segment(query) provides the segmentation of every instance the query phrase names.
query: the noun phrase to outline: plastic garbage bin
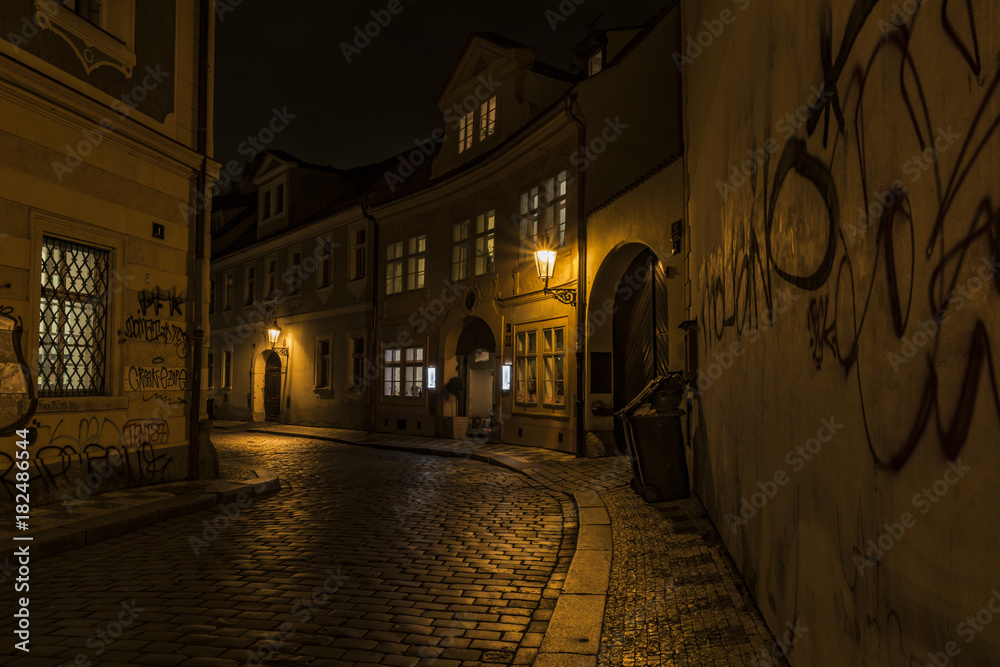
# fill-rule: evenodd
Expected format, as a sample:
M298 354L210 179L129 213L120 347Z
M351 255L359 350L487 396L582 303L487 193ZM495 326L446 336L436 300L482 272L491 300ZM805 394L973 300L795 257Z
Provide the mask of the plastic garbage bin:
M691 495L684 448L684 442L680 418L685 412L677 407L685 396L687 381L681 373L672 373L653 380L625 407L617 412L616 416L624 422L625 437L633 473L632 488L648 502L685 498Z

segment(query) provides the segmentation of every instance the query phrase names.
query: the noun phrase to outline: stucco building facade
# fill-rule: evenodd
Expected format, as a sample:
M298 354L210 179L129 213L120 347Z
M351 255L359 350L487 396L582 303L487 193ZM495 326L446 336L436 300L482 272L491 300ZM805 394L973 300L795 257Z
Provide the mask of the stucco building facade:
M197 390L207 288L207 192L219 167L211 162L212 77L214 14L212 3L187 0L99 3L18 0L2 4L0 19L0 193L0 323L4 370L0 384L0 427L7 436L20 428L30 431L32 501L188 476L189 445L198 423L203 396ZM14 438L5 437L0 445L6 501L12 499ZM77 482L97 470L101 481L81 486Z

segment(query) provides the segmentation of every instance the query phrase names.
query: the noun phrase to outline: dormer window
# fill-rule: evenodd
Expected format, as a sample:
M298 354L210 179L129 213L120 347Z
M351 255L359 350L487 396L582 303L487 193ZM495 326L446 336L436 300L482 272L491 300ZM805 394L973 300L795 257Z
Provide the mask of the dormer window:
M276 189L275 200L275 215L279 214L283 212L285 207L285 188L284 184L279 184Z
M488 100L480 105L480 129L479 136L481 142L491 136L495 133L496 119L496 109L497 99L495 95Z
M269 218L271 214L271 191L266 191L263 195L263 201L261 213L261 219L265 220Z
M460 154L472 148L474 125L474 116L472 110L460 118L458 151Z
M600 72L603 68L604 58L603 50L598 50L589 57L587 65L587 72L588 76L592 76Z

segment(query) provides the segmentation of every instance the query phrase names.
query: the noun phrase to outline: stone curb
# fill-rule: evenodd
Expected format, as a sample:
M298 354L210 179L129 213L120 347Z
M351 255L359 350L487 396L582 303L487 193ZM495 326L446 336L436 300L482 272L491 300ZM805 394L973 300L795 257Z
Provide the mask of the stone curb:
M0 562L5 562L21 546L30 546L30 558L34 561L128 534L144 527L199 511L212 509L224 503L231 502L243 493L258 497L274 494L280 490L280 479L276 473L263 469L253 468L259 479L241 484L219 481L210 484L204 491L187 493L173 497L150 502L86 519L82 519L30 534L32 541L17 541L13 547L0 551Z
M534 663L535 667L596 667L611 569L612 545L610 519L604 502L595 490L572 494L579 516L579 532L577 544L563 588L558 598ZM325 436L248 428L247 432L317 440L364 447L456 458L466 458L506 468L523 474L543 486L548 486L534 476L531 464L505 455L458 451L449 448L395 443L356 442Z

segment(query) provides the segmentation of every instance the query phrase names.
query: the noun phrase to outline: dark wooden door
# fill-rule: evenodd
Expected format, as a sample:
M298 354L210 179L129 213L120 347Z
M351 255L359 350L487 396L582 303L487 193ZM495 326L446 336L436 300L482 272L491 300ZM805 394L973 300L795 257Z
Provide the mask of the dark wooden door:
M669 371L669 350L667 308L667 288L665 271L653 252L648 249L636 257L624 275L616 294L616 310L613 317L613 393L615 411L624 408L652 379ZM624 429L621 421L616 418L614 429L619 448L624 449Z
M264 380L264 399L265 421L278 421L280 416L281 390L281 368L280 357L273 353L267 357Z

